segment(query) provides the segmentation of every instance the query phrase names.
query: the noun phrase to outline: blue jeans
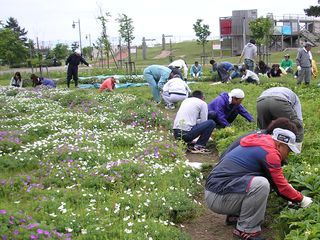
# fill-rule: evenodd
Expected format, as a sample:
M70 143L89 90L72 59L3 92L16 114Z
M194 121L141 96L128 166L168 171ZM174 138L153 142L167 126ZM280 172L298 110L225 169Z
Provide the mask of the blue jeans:
M253 71L254 69L254 61L250 59L245 59L244 62L247 67L247 69Z
M160 102L161 101L160 90L158 86L158 80L156 80L152 74L148 73L145 73L144 71L144 78L148 83L152 93L153 97L156 102Z
M212 120L208 120L194 126L190 131L185 131L178 129L174 129L174 135L175 139L181 139L188 143L192 142L193 140L199 136L200 136L195 145L206 146L207 143L212 133L212 132L216 126L215 122Z

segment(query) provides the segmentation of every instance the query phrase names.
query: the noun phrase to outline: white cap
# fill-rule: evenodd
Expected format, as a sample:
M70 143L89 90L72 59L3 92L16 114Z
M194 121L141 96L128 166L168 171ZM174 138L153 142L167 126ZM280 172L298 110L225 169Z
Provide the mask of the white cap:
M80 49L77 48L77 50L76 48L74 52L78 54L82 54L81 53Z
M280 128L275 128L273 131L272 138L277 141L286 144L291 150L293 152L298 154L300 151L298 147L296 145L296 137L294 133L288 130L287 130Z
M245 94L243 90L239 89L233 89L229 94L229 95L232 99L232 97L243 99L245 96Z
M113 75L112 77L114 78L116 83L119 84L119 79L117 75Z

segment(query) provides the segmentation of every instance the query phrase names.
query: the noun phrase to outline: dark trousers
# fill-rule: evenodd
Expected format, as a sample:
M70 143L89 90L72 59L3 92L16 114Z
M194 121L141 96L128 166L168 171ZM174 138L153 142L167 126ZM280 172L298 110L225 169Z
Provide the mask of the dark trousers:
M67 85L68 89L70 86L70 82L72 78L73 78L73 79L75 83L75 87L79 86L78 85L78 66L70 66L69 64L67 72Z
M190 131L185 131L178 129L174 129L174 135L175 139L181 139L188 143L192 142L193 140L199 136L200 136L196 143L196 145L206 146L207 143L216 125L214 121L212 120L208 120L194 126Z

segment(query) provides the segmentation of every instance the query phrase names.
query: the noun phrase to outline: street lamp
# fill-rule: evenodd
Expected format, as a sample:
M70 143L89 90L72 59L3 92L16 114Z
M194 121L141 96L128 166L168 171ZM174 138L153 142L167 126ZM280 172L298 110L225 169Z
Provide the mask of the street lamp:
M80 43L79 41L80 47L80 52L82 56L82 50L81 35L80 20L79 18L78 21L73 21L72 27L75 28L75 25L78 24L79 30L79 35Z
M90 58L92 62L92 52L91 39L91 34L89 33L90 34L86 34L85 38L88 39L89 38L90 52Z

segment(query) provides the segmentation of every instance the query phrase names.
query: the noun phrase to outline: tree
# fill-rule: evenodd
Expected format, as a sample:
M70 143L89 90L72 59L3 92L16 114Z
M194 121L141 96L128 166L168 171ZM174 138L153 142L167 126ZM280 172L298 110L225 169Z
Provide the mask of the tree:
M306 15L309 16L319 17L320 15L320 6L311 6L307 9L304 9Z
M128 57L129 71L130 75L132 74L131 55L131 45L132 41L135 37L133 35L134 28L133 26L133 22L131 18L127 18L129 17L125 14L121 14L117 20L118 20L120 26L119 31L121 38L124 39L127 44L128 53Z
M55 58L59 60L61 60L66 59L69 54L69 48L68 50L69 46L66 44L65 44L60 43L56 44L54 48L53 47L52 52Z
M249 27L251 31L253 39L254 38L255 39L258 46L259 51L258 52L260 53L260 49L262 43L263 44L267 47L266 50L267 51L270 44L270 37L272 34L273 28L273 24L271 19L267 17L266 18L262 17L261 17L249 22ZM259 54L259 58L261 61L260 56L260 55Z
M25 31L25 28L21 28L18 23L17 19L13 18L14 17L9 17L9 18L6 23L4 27L12 30L17 33L18 33L19 37L19 39L27 45L27 39L26 34L27 36L27 31Z
M83 54L85 58L90 58L92 61L92 57L94 56L91 56L93 51L93 47L89 46L85 47L83 49Z
M205 44L209 41L207 40L208 36L212 33L209 30L209 25L203 24L201 24L203 20L198 18L195 24L193 24L193 30L195 31L197 38L198 36L197 43L202 45L202 55L205 56L206 56L205 51Z
M3 63L7 64L11 66L15 64L24 62L27 58L28 50L24 45L24 44L19 38L19 34L10 29L6 28L2 28L1 30L0 28L0 55L3 61Z
M108 68L110 67L109 64L110 52L112 51L110 41L109 43L107 32L107 23L112 15L108 12L107 11L104 15L100 7L100 14L101 14L98 18L98 20L100 20L102 28L102 31L101 36L97 41L97 45L94 44L95 47L99 49L101 53L101 58L103 55L103 50L104 49L107 55L107 60ZM103 58L102 60L102 66L103 64ZM103 46L103 48L101 47Z
M73 42L71 45L71 49L74 53L75 50L79 48L79 43L77 42Z

